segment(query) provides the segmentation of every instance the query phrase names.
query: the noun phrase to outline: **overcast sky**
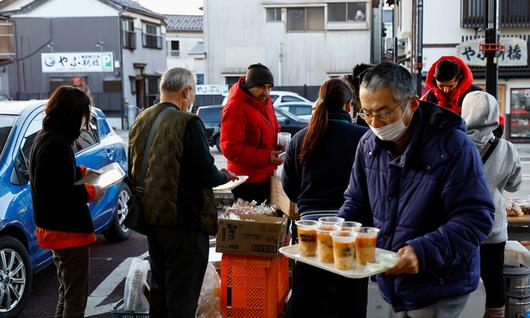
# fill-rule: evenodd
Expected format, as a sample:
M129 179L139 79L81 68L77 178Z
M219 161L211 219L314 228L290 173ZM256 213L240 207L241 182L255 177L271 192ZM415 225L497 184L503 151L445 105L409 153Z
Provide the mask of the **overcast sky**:
M162 14L181 14L198 15L202 15L202 11L197 9L203 5L203 0L138 0L139 3L149 9Z

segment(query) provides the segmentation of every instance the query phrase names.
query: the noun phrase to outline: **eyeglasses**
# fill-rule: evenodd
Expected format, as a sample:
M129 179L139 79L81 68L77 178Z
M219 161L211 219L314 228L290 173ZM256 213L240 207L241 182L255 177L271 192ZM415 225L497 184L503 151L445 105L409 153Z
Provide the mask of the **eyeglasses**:
M410 98L405 100L401 103L393 110L389 112L371 113L362 111L357 114L364 120L367 121L371 121L374 117L381 121L385 121L389 120L393 113L394 113L398 110L403 108L402 106L406 104L410 101Z

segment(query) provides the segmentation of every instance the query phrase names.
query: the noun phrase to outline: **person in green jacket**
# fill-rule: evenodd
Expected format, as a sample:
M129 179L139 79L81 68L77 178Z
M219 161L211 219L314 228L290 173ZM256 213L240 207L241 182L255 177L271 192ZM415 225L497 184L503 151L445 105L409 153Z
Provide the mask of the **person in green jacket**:
M139 183L140 170L147 140L154 122L159 113L170 108L161 118L151 143L147 163L147 170L143 183L143 215L146 224L145 231L147 235L151 266L150 317L195 317L198 299L208 259L209 245L209 236L203 227L202 216L209 213L216 213L211 188L237 178L236 176L224 169L219 171L214 164L214 159L210 153L204 127L199 117L188 112L195 99L195 83L193 73L180 67L166 70L160 80L161 103L150 107L140 114L131 129L129 137L129 171L134 190Z

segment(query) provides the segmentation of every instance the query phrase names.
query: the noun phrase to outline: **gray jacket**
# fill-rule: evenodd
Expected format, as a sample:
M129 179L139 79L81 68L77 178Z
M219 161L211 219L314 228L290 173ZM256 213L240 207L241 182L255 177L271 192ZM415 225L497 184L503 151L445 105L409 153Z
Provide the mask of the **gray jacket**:
M495 215L493 228L488 238L483 243L499 243L508 240L507 229L507 221L503 195L503 191L516 192L519 188L522 181L521 162L517 151L513 144L504 139L499 139L499 142L484 165L484 172L487 178L490 190L495 207ZM497 100L491 95L485 92L479 91L468 93L464 99L462 105L462 116L468 127L467 134L474 142L481 154L483 156L490 144L487 142L494 137L493 132L498 126L499 113Z

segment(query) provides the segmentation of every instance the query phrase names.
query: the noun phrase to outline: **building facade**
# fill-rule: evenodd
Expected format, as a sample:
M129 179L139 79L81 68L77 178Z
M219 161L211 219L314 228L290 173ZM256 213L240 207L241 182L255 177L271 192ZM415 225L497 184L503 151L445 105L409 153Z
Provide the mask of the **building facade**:
M206 84L232 84L245 73L247 65L260 62L268 66L275 77L275 86L318 85L331 77L350 73L354 64L371 61L371 36L372 2L367 0L343 1L330 0L326 1L312 0L307 1L285 0L264 1L252 0L204 0L204 34L207 57Z
M505 137L514 142L530 142L530 62L528 53L530 40L530 2L526 0L498 0L499 8L499 41L504 47L504 52L499 53L497 59L499 67L497 96L500 106L500 110L505 116ZM475 83L485 89L485 59L484 54L480 49L480 44L484 42L484 0L447 0L445 1L423 1L424 6L423 27L423 70L424 76L434 61L444 55L451 55L458 56L470 66L475 78ZM409 57L411 53L410 48L412 29L411 17L415 11L413 0L396 1L395 12L397 16L396 24L399 40L408 44L403 46L402 53Z
M167 48L167 64L168 68L178 67L182 67L191 71L195 74L198 86L205 83L206 55L204 48L203 31L203 16L195 15L165 15Z
M16 99L47 98L58 85L71 84L74 78L79 77L89 86L94 104L106 113L112 126L119 128L128 128L127 115L128 105L144 108L151 104L158 96L158 79L166 68L165 25L162 16L147 9L130 0L84 0L81 6L78 1L64 0L11 1L5 0L0 8L2 15L9 18L15 29L16 57L15 61L7 66L9 81L9 95Z

